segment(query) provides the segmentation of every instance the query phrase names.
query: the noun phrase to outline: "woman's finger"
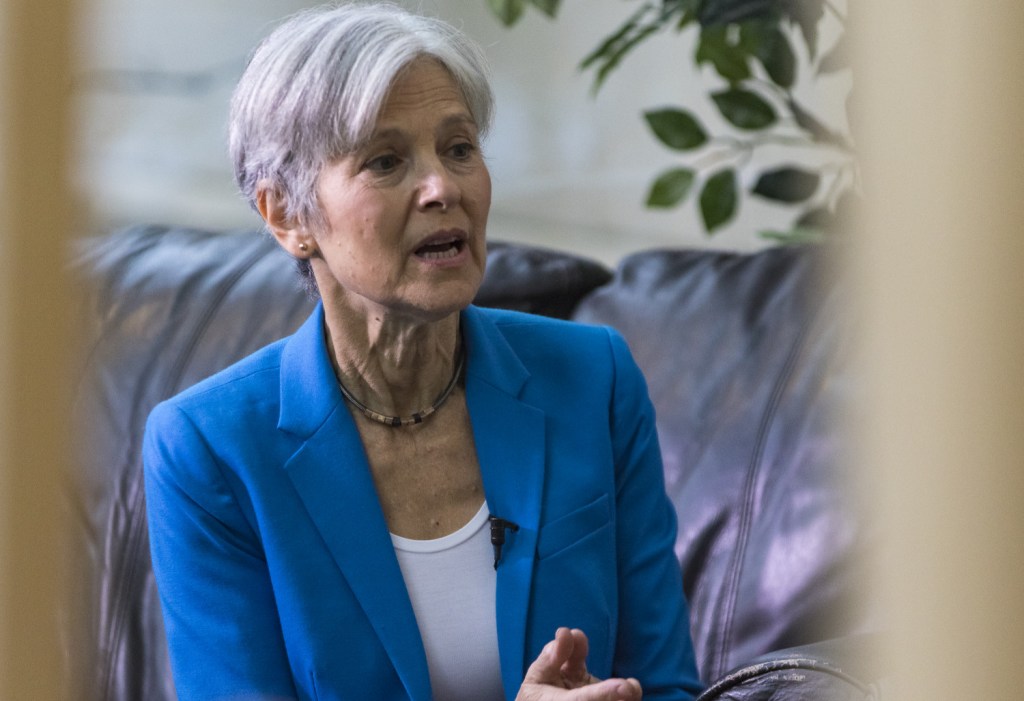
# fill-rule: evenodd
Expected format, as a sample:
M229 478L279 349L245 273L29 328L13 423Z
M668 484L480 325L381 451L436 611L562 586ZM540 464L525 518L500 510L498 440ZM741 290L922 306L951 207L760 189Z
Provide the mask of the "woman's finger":
M569 633L572 643L568 658L562 668L563 675L570 686L577 687L593 683L597 680L588 673L586 666L586 660L589 650L589 642L584 632L579 629L571 629Z
M533 683L540 684L557 685L561 686L563 682L563 667L567 662L572 654L573 646L573 637L568 628L560 628L556 631L555 638L546 644L536 659L529 667L524 679L524 684Z

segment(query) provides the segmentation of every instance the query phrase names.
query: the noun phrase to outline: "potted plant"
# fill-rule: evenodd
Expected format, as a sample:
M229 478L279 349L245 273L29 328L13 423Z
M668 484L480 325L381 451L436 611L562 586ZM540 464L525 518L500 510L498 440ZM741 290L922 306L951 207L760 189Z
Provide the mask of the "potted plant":
M851 135L844 129L831 126L799 100L794 91L799 71L812 71L816 77L848 69L844 13L829 0L639 0L621 25L581 60L580 69L592 72L595 93L632 51L650 37L663 32L692 33L694 66L713 68L714 79L707 87L707 96L729 127L727 133L712 134L693 112L679 105L646 110L643 116L657 141L680 154L680 164L657 175L650 187L646 204L651 207L674 207L693 199L709 236L733 218L744 196L761 197L794 209L793 225L786 231L761 231L762 236L785 244L820 239L836 230L861 183ZM487 0L492 11L505 26L513 26L531 6L555 19L562 0ZM739 173L765 146L783 146L783 157L759 169L749 186L741 187ZM821 51L821 27L826 17L837 30L827 51ZM817 163L809 164L812 151L818 154Z

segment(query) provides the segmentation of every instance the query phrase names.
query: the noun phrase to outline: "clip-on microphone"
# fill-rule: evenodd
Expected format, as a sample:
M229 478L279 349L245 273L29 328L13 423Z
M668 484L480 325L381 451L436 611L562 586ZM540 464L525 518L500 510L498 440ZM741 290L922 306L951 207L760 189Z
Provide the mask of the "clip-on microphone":
M519 526L513 522L498 517L491 514L488 518L490 525L490 537L494 550L494 569L497 569L501 556L501 551L505 541L505 533L506 529L510 530L514 533L519 530Z

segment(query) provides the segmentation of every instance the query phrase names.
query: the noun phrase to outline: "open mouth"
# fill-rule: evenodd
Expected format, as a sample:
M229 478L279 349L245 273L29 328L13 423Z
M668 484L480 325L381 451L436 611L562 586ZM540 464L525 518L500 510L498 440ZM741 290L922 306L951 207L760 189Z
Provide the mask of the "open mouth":
M456 257L462 250L465 246L465 242L457 238L453 237L448 239L433 242L423 245L415 251L415 255L421 259L430 260L442 260Z

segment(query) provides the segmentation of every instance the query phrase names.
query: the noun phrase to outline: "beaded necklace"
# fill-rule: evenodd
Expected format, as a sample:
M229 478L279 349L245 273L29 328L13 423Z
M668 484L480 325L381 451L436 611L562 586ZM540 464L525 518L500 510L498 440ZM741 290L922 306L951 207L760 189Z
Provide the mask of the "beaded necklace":
M437 411L451 395L461 376L465 360L464 344L461 343L452 376L447 385L430 407L414 413L407 417L401 417L382 414L371 409L355 398L339 379L338 384L343 397L368 418L374 421L393 427L399 427L422 423L424 419Z

